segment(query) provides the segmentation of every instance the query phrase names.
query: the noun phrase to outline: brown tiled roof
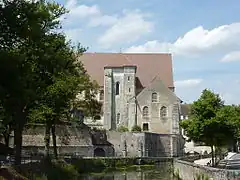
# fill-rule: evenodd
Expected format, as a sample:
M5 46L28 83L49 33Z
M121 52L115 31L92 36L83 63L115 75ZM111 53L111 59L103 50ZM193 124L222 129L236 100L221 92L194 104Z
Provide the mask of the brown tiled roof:
M104 77L103 70L104 72L104 67L109 66L119 66L130 65L137 66L137 71L136 75L140 80L143 86L146 87L152 80L152 79L158 75L167 87L174 87L173 81L172 62L172 58L171 54L163 54L157 53L153 54L147 53L94 53L84 53L79 59L81 60L89 74L92 78L98 82L100 86L103 86L104 81Z

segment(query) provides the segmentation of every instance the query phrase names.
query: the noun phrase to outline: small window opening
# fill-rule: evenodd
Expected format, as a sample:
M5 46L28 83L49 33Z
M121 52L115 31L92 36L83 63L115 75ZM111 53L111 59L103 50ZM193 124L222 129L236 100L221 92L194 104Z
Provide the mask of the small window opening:
M152 93L152 102L158 102L158 97L157 93Z
M143 131L149 131L148 123L144 123L143 126L142 130L143 128Z
M120 113L117 113L116 122L118 125L120 121Z
M116 84L116 95L119 95L120 83L118 81Z

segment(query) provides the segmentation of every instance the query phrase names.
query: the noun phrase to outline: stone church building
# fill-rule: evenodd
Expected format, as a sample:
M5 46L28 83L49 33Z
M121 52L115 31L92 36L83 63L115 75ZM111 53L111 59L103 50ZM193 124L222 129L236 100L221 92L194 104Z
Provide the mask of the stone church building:
M169 54L135 54L113 53L86 53L79 58L82 63L93 80L97 81L101 88L98 98L103 104L103 115L95 124L102 125L107 130L115 130L120 126L128 127L129 131L135 124L141 127L143 131L161 134L179 134L179 127L180 107L181 101L174 93L174 89L172 66L172 56ZM93 122L86 118L85 123L94 126Z
M184 147L184 143L179 124L181 112L181 101L174 93L175 90L173 81L172 62L172 56L169 54L135 54L113 53L86 53L78 58L83 64L88 73L92 79L97 81L101 88L97 97L99 101L103 103L101 119L93 119L84 117L84 123L74 124L74 122L67 122L56 127L56 137L58 152L63 155L73 154L83 157L101 156L128 157L173 157L182 155ZM28 124L25 128L23 135L23 154L37 154L44 152L44 138L45 126L37 124L33 125ZM131 132L131 128L136 124L142 128L143 132ZM116 131L120 126L126 126L130 131L123 133ZM10 144L14 145L12 136Z
M95 79L101 88L97 97L99 101L103 103L102 111L102 115L100 119L96 120L84 117L84 123L90 127L102 128L107 130L107 140L113 145L115 152L115 156L120 156L123 154L133 156L178 156L182 154L184 143L180 130L179 123L181 112L181 105L182 101L176 96L173 80L172 58L171 54L162 54L158 53L154 54L146 53L133 54L127 53L85 53L78 58L83 64L93 81ZM134 125L139 125L144 132L140 133L129 132L127 133L117 133L118 127L123 126L127 127L130 132Z

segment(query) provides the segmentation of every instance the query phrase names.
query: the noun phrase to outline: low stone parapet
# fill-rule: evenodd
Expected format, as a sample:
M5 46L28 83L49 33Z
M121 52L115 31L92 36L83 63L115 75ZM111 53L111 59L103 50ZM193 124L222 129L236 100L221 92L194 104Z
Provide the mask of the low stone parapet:
M231 170L215 168L206 166L198 165L194 163L179 159L175 159L174 162L174 173L178 178L186 180L203 179L221 180L239 180L240 178L240 170Z

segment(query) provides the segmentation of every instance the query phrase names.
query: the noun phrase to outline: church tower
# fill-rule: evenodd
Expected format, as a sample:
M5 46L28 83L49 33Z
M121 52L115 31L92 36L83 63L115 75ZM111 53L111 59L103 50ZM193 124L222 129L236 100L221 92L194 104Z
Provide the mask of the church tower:
M109 66L104 68L104 125L105 130L116 130L120 126L125 126L129 128L129 129L133 126L135 122L135 118L136 106L134 101L136 93L135 83L136 71L136 66L131 66L121 66L113 67Z

